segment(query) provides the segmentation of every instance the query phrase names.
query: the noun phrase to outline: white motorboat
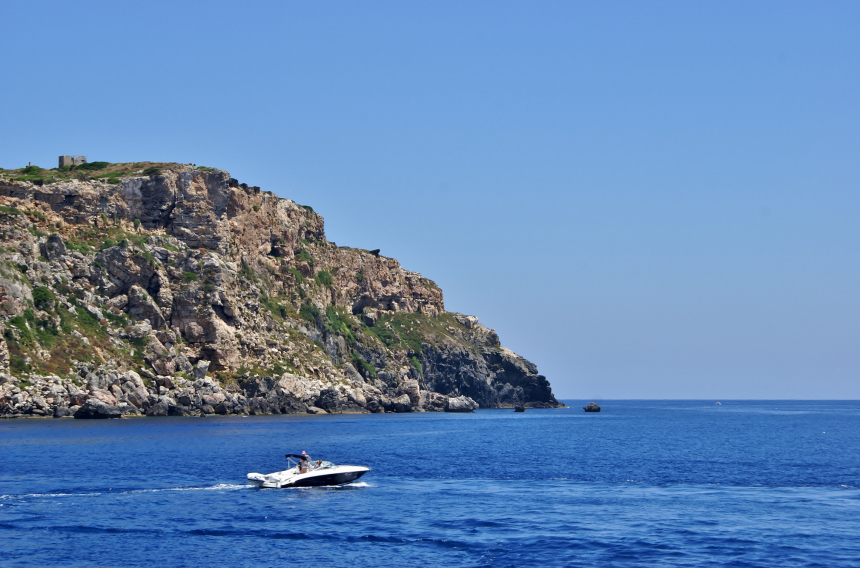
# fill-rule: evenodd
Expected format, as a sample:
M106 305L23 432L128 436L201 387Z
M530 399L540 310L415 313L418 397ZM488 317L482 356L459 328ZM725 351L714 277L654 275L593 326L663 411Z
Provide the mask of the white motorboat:
M342 465L336 465L328 461L319 460L308 462L307 466L303 467L300 460L302 456L294 454L285 454L290 468L285 470L268 474L252 473L247 474L247 480L261 488L281 488L327 486L342 485L356 480L371 469L364 466Z

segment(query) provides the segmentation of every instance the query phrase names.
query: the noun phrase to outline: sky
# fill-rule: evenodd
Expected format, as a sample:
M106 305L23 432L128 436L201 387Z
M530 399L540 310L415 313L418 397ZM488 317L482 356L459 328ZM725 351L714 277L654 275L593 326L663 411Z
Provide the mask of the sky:
M171 161L224 168L239 180L310 206L325 217L328 240L365 249L377 249L442 286L447 310L472 314L499 333L502 343L535 363L561 399L860 399L860 4L856 2L721 2L299 1L43 2L0 2L0 63L5 81L0 93L0 167L55 166L59 154L81 154L102 162Z

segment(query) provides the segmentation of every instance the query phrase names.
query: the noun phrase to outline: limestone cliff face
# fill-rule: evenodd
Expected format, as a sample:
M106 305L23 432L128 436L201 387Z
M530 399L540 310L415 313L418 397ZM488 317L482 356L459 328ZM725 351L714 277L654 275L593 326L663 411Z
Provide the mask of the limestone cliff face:
M130 413L152 414L447 410L514 405L558 406L549 385L532 364L500 345L496 333L480 325L475 317L445 312L442 291L430 280L402 268L397 261L365 250L339 247L325 239L323 219L310 208L238 182L223 171L176 164L147 176L128 170L113 180L75 179L41 184L0 178L0 311L5 325L0 350L0 383L0 414L70 413L92 397Z

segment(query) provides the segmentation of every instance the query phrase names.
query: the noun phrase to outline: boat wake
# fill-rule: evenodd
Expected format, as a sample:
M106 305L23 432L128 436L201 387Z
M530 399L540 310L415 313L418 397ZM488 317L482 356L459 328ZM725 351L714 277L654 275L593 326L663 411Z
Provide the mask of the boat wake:
M191 491L231 491L256 488L254 485L246 484L232 484L222 483L210 486L187 486L164 488L114 490L110 489L98 491L82 492L35 493L25 494L8 494L0 495L0 501L7 500L22 499L45 498L82 497L97 496L110 494L115 495L149 493L168 492Z

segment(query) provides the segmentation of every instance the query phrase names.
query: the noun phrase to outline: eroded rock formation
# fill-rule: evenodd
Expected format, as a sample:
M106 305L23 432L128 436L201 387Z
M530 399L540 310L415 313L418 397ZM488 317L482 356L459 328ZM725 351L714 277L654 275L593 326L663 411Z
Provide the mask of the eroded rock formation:
M4 415L111 415L117 408L121 414L178 415L207 413L390 412L471 410L476 407L559 406L548 383L533 364L500 345L497 334L479 323L477 317L445 312L442 291L430 280L375 252L339 246L326 240L323 219L310 208L239 183L223 171L175 164L145 175L130 163L106 180L84 176L47 183L13 179L9 171L0 171L0 315L3 325L0 358L0 413Z

